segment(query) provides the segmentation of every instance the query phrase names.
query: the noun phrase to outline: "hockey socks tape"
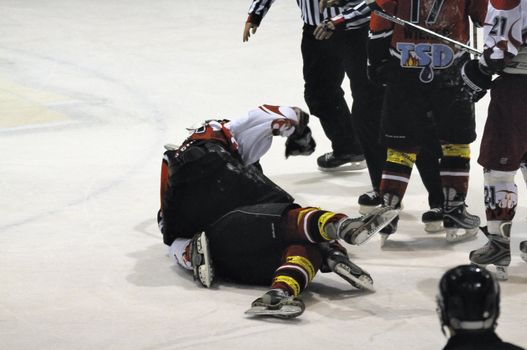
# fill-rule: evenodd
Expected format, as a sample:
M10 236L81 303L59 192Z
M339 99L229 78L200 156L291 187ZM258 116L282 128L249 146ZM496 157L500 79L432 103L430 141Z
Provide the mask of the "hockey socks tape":
M444 144L440 147L442 147L443 155L445 157L453 157L470 158L470 145L468 144Z
M390 148L388 148L387 153L387 161L393 163L412 168L416 160L416 153L413 153L401 151Z

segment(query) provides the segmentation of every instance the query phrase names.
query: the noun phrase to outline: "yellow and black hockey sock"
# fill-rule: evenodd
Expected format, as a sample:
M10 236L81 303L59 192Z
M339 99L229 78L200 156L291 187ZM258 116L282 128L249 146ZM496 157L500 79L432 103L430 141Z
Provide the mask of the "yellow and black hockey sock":
M380 190L384 201L385 194L390 194L392 198L397 198L396 202L384 203L386 205L397 207L405 194L414 164L416 160L417 152L411 151L405 151L388 148L387 153L387 159L383 171Z
M290 295L297 296L306 288L308 284L314 277L321 265L322 259L319 249L316 245L291 245L285 250L281 266L276 270L271 287L287 290Z
M305 208L298 208L292 209L287 213L286 222L286 239L292 242L295 241L302 241L314 243L327 241L338 238L336 237L332 237L326 232L325 227L328 222L336 222L345 217L345 214L331 212L312 207L307 207Z

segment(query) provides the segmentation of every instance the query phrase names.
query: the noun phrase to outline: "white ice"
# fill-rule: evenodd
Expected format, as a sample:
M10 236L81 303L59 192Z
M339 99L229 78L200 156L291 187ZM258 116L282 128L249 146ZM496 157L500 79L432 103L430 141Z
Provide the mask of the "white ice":
M446 269L468 261L468 252L485 244L485 237L450 246L441 235L426 235L419 218L427 206L426 195L416 171L413 175L399 229L383 251L377 237L361 247L351 247L352 259L372 274L378 292L363 295L332 274L319 274L304 295L307 310L299 319L287 321L247 319L243 311L266 289L220 283L210 290L199 287L185 271L171 265L154 219L159 205L159 172L164 143L180 143L186 135L185 127L208 118L237 116L263 103L304 106L300 49L301 19L295 1L277 1L249 43L242 43L242 30L250 0L213 1L75 0L1 0L0 14L0 349L394 349L440 349L447 340L440 331L435 311L435 295L439 277ZM282 140L276 140L262 164L271 178L294 195L299 203L357 215L357 196L370 188L367 172L328 174L316 171L316 156L331 149L316 119L311 122L319 148L313 156L284 160ZM509 281L502 283L502 312L497 333L508 340L527 346L527 264L519 258L518 242L527 239L527 192L522 176L517 176L520 198L512 235L512 259ZM474 144L468 209L484 218L482 170L476 162L479 140ZM488 96L477 105L478 131L481 136Z

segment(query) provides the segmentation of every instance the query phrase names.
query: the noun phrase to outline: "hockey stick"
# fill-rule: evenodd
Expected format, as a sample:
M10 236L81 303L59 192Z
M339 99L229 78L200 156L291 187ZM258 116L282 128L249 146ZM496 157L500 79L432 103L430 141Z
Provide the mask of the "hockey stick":
M385 12L375 3L375 0L365 0L366 4L378 15L383 18L399 25L409 27L427 34L433 37L441 40L446 43L451 44L460 50L467 52L476 56L481 56L482 53L468 45L462 43L447 37L439 34L433 31L415 24L406 20L400 18L389 14Z

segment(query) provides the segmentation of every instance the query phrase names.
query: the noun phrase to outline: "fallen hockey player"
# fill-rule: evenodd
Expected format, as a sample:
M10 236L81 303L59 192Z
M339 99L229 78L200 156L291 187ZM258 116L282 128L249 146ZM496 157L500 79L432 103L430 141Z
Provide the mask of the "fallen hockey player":
M299 296L318 271L335 273L358 289L373 290L373 281L370 275L349 260L346 250L337 240L341 239L352 245L362 244L388 224L399 213L390 207L378 208L365 216L353 219L343 214L312 207L300 207L292 197L263 174L259 160L270 148L274 136L287 137L285 156L311 154L316 146L308 126L309 115L295 107L263 105L240 118L232 120L209 120L199 127L179 146L166 145L161 171L161 208L158 213L158 222L164 241L169 247L169 254L180 266L193 271L194 278L207 288L213 283L215 276L238 283L271 286L270 290L253 302L247 314L292 318L301 314L305 307Z

